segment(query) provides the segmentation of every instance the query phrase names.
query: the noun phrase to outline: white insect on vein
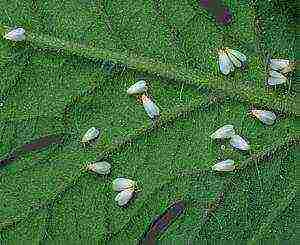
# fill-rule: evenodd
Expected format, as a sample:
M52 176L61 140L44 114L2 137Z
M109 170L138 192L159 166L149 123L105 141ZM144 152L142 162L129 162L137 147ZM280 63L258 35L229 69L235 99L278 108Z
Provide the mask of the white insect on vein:
M268 85L273 86L282 84L286 83L288 79L288 78L284 75L290 72L294 69L294 63L288 60L284 59L270 59L269 62L269 69L270 67L268 79L267 81Z
M227 171L225 172L229 171L233 171L235 169L234 160L230 159L229 159L219 162L211 167L213 169L211 170L219 171L223 171L221 172Z
M14 29L4 35L4 37L5 39L17 42L20 41L24 41L26 37L25 36L25 29L21 28L18 28Z
M210 137L212 138L210 139L220 139L231 138L234 134L235 136L235 131L233 125L224 125L224 126L215 131Z
M234 71L234 67L238 67L238 68L242 67L245 63L247 59L245 55L239 51L228 48L223 48L225 49L221 49L218 51L219 57L219 64L220 70L223 74L227 75L231 72Z
M103 175L109 174L110 172L111 166L108 162L102 161L104 162L98 162L92 163L87 166L87 170L89 170L96 173Z
M143 94L141 98L143 103L144 108L146 112L151 119L155 119L155 118L159 117L159 109L156 105L147 95Z
M133 196L137 186L136 182L129 179L123 178L118 178L113 181L113 190L119 192L115 198L115 200L118 204L119 206L123 206L127 204L131 199Z
M96 139L96 137L97 139L100 133L100 130L94 127L91 128L84 134L82 138L81 143L83 143L83 144L91 142L91 141Z
M146 92L148 88L147 87L146 81L142 80L141 80L137 82L128 88L127 93L129 95L139 94L142 93Z
M257 118L262 122L267 125L273 125L275 123L276 117L275 113L271 112L272 111L259 110L253 109L252 111L251 109L251 114L255 116Z

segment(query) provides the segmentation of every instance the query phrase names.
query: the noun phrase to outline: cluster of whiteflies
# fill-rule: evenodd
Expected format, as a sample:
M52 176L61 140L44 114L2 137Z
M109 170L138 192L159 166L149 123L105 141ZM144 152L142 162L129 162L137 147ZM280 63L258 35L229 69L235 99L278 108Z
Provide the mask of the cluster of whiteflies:
M115 198L115 200L118 204L119 206L123 206L127 204L131 200L134 195L135 191L136 193L137 186L136 182L129 179L123 178L118 178L113 181L113 182L112 186L113 190L119 192ZM101 175L106 175L110 173L111 168L111 164L107 163L109 162L101 161L103 162L96 162L92 163L87 166L87 170L94 172Z
M244 66L247 60L246 56L239 51L227 48L219 50L219 66L222 73L226 75L234 71L235 67L240 68ZM286 83L287 79L286 74L293 70L294 64L288 60L280 59L270 59L269 66L269 72L268 85L276 85ZM127 93L129 95L141 95L141 100L147 114L151 119L155 119L159 117L159 109L147 94L148 87L146 81L140 80L128 88ZM250 147L247 141L235 132L233 125L224 125L224 126L215 131L211 136L212 139L230 139L229 142L231 146L242 151L246 151L250 149ZM113 190L119 192L114 200L121 206L126 205L131 199L133 197L136 190L136 182L125 178L118 178L113 181ZM276 116L273 112L261 110L252 110L251 114L258 118L262 122L267 125L273 125L276 119ZM96 173L103 175L110 174L111 166L107 161L91 163L87 167L87 169ZM13 41L23 41L26 37L24 28L15 28L4 35L4 38ZM212 169L218 171L233 171L236 167L233 159L227 159L212 166ZM92 126L83 136L81 142L84 144L94 141L100 136L100 130Z
M225 48L218 51L219 57L219 66L220 70L223 74L227 75L231 72L233 72L235 67L240 68L244 66L247 60L246 56L242 53L236 50L234 50L229 48ZM290 72L294 69L294 62L284 59L270 59L269 64L269 75L267 83L272 86L286 83L288 79L285 75Z
M249 150L250 146L246 140L239 135L237 135L234 129L234 125L224 125L224 126L215 131L210 137L212 138L210 139L230 139L229 143L233 147L240 150L245 151ZM251 109L251 114L256 117L262 122L267 125L273 125L276 119L276 115L273 112L269 111L259 110L253 109L252 111ZM228 160L222 161L212 166L212 169L218 171L232 171L235 169L234 160L230 159L226 159Z
M290 72L294 69L294 63L288 60L284 59L270 59L269 66L270 70L269 71L269 76L267 82L268 84L272 86L286 83L288 79L287 78L285 75Z
M247 60L247 56L237 50L231 49L226 47L218 51L219 57L219 64L220 70L223 74L228 75L229 73L234 71L235 67L240 68L244 66ZM267 83L272 86L287 83L287 78L285 75L290 72L294 69L294 62L284 59L270 59L269 64L269 75ZM159 116L159 109L151 99L146 95L142 95L142 100L145 110L150 118L153 119ZM12 30L5 34L4 37L5 39L17 42L20 41L24 41L26 37L25 34L25 29L19 27ZM130 95L145 93L147 90L147 86L145 81L141 80L130 87L126 92Z
M145 110L147 114L151 119L155 119L159 117L159 109L157 106L150 98L146 93L148 89L148 87L146 81L142 80L137 82L128 88L127 93L129 95L137 95L142 94L141 97L142 102Z
M137 186L136 182L129 179L123 178L118 178L113 181L113 190L119 192L115 198L115 200L118 204L119 206L123 206L127 204L132 198L137 188Z
M212 138L210 139L230 139L230 142L229 142L231 146L240 150L244 150L245 151L250 149L250 147L246 140L245 140L240 136L236 134L234 129L233 125L224 125L224 126L215 131L210 137Z
M229 144L233 147L240 150L246 151L250 149L250 146L247 141L240 136L236 134L233 125L224 125L224 126L215 131L210 137L212 138L210 139L230 139ZM227 159L227 160L219 162L216 164L212 166L212 170L219 171L233 171L235 168L234 160L230 159Z

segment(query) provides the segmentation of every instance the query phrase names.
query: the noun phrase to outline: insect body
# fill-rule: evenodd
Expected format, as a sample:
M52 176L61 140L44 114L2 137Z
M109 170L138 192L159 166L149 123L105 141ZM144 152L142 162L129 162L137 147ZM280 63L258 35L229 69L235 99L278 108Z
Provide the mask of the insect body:
M136 187L136 182L129 179L123 178L118 178L113 181L113 190L119 192L115 198L115 200L118 204L119 206L123 206L127 204L130 201L134 194Z
M87 169L96 173L103 175L108 174L110 172L111 166L108 162L94 162L96 163L89 164L87 167Z
M228 159L223 161L222 161L216 164L211 167L213 169L211 170L220 171L233 171L235 169L234 160L230 159Z
M234 67L242 67L245 63L247 59L245 55L240 52L239 51L227 48L223 48L225 49L221 49L218 51L219 57L219 64L220 70L223 74L227 75L231 72L234 71Z
M83 136L81 142L83 143L87 143L98 138L99 134L100 134L100 130L94 127L90 128Z
M235 131L233 125L224 125L224 126L215 131L210 137L213 139L218 139L231 138L235 133Z
M25 40L26 36L25 38L25 30L22 28L17 28L13 30L12 30L6 34L4 36L5 39L13 41L21 41Z
M287 78L284 74L291 72L294 68L294 64L288 60L282 59L270 59L269 64L269 68L270 68L269 72L269 76L267 82L270 86L278 85L286 83L288 79Z
M242 138L242 137L238 135L233 135L235 136L232 136L230 140L230 144L231 146L240 150L241 150L245 151L250 149L250 147L246 140Z
M273 125L275 123L276 117L275 113L271 112L272 111L257 110L253 109L255 110L251 110L251 114L258 118L260 121L267 125Z
M143 80L141 80L139 81L128 88L127 93L129 95L139 94L147 91L147 86L145 81Z
M159 115L159 109L156 105L147 95L143 94L141 98L142 100L143 105L146 112L151 119L154 119L158 117Z

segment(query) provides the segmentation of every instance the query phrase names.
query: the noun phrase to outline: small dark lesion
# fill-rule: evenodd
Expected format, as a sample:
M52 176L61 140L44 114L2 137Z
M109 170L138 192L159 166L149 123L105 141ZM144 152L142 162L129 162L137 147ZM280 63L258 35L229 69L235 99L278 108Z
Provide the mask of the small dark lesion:
M17 148L11 152L8 156L3 159L0 160L0 166L3 166L8 164L16 160L24 154L29 152L45 148L46 147L53 144L62 144L64 139L65 134L56 134L52 135L48 135L34 140Z

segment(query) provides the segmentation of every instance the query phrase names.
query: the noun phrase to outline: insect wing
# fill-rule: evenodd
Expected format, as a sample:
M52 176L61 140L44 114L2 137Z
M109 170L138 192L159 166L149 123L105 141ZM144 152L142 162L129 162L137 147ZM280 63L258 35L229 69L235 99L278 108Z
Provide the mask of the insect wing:
M19 28L15 29L7 33L4 37L9 40L16 41L21 41L25 40L25 30L22 28Z
M241 136L237 135L234 135L230 140L230 144L231 146L240 150L244 150L245 151L250 149L250 147L246 140L244 140Z
M281 70L289 66L290 62L289 60L283 59L270 59L270 61L269 65L271 69L280 71Z
M243 63L245 63L247 59L246 55L245 55L242 53L236 50L230 49L229 48L229 52L233 55Z
M127 91L127 94L131 95L145 92L147 89L146 82L142 80L138 82L129 87Z
M224 125L224 126L215 131L210 137L213 139L220 139L227 138L231 138L235 133L233 125Z
M212 170L219 171L233 171L235 168L234 161L230 159L226 159L228 160L222 161L212 166Z
M117 194L116 198L115 196L115 201L117 202L119 206L123 206L127 204L133 196L134 190L135 189L127 189L125 190L124 190Z
M226 53L228 54L228 56L232 62L236 67L241 67L242 66L242 62L232 54L230 52Z
M224 75L228 75L230 72L234 70L233 64L232 63L228 56L224 50L220 50L219 53L219 64L220 70Z
M127 189L133 188L135 186L135 182L129 179L123 178L118 178L113 181L113 190L116 191L121 191Z

